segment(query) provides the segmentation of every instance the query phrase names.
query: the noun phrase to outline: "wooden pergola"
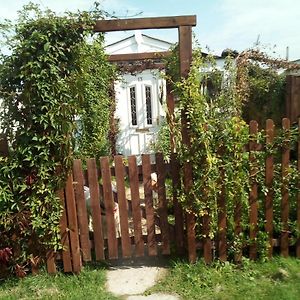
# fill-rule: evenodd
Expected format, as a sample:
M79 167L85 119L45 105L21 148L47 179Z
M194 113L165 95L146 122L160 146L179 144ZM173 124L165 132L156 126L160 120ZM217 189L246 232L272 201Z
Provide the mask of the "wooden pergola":
M183 78L187 77L189 72L192 59L192 27L196 26L196 15L189 15L187 16L155 17L147 18L116 19L110 20L100 20L96 22L94 29L95 32L109 32L144 29L166 29L173 28L178 29L179 59L180 61L180 73ZM171 54L169 52L152 52L148 53L122 54L112 55L108 58L112 62L119 62L142 61L164 57ZM186 218L188 250L189 262L196 262L196 253L195 222L195 218L193 214L187 213ZM192 177L192 167L190 163L186 162L183 166L185 191L188 193L193 186ZM182 127L181 129L183 142L187 147L190 147L190 139L188 129L188 122L185 109L181 111ZM167 84L167 105L170 113L174 113L174 99ZM204 257L207 262L211 261L211 246L208 242L204 244ZM182 209L176 200L174 202L175 209L182 213ZM178 229L177 235L183 242L183 231ZM183 252L183 245L181 245L182 250Z

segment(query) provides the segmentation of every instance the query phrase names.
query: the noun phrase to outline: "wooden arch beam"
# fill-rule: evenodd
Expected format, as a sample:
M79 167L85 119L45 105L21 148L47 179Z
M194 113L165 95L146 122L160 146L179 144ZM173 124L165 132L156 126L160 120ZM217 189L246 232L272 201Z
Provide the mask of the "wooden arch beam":
M123 19L101 20L96 21L94 28L94 32L102 32L123 31L127 30L150 29L156 29L177 28L180 26L196 26L196 15L188 15L186 16L159 17L141 18Z

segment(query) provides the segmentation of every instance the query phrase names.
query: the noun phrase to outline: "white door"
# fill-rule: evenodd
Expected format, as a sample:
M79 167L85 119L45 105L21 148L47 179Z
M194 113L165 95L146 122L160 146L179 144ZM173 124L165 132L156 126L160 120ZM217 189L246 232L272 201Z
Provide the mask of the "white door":
M119 148L124 155L139 155L145 153L153 153L151 145L155 141L161 120L162 107L159 100L163 86L163 80L155 76L149 71L145 71L135 76L127 75L123 84L121 91L117 97L117 110L120 120L120 129L121 133L118 139ZM126 96L126 106L124 102L125 94Z

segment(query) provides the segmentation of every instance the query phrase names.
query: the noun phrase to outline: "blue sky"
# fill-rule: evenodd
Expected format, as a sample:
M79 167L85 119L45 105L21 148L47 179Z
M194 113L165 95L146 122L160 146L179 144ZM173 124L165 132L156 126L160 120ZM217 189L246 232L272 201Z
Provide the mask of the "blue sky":
M207 46L216 53L220 54L223 49L230 48L240 51L250 47L258 40L261 45L271 51L275 51L275 55L285 58L287 45L289 48L289 60L300 59L300 36L299 32L300 24L300 0L153 0L149 1L143 0L101 0L103 9L120 17L129 17L139 13L144 17L161 16L186 15L192 14L197 16L197 25L194 29L196 37L203 48ZM93 6L94 0L32 0L43 7L47 7L58 12L69 10L83 9L88 10ZM22 6L29 2L24 0L0 0L0 20L4 18L15 18L17 12ZM176 30L157 30L144 33L173 42L177 40L177 34ZM132 32L107 34L108 43L116 41L118 39L132 34Z

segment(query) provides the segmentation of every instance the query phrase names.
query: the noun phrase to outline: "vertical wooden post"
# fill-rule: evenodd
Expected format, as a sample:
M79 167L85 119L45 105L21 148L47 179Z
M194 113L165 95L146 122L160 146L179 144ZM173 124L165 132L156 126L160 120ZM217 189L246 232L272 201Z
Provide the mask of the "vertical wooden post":
M180 65L180 71L181 77L186 78L189 72L192 59L192 26L179 26L179 43ZM192 263L196 262L196 246L195 227L196 223L194 214L188 212L186 216L187 230L188 251L189 261ZM181 117L182 127L181 131L183 144L189 148L191 145L188 127L187 110L184 108L181 113ZM192 188L193 184L192 177L192 166L190 162L185 162L183 166L184 179L184 183L185 193L189 195L189 192ZM189 201L193 202L193 199L189 199Z
M269 237L269 241L270 247L268 252L268 256L272 258L273 250L273 190L274 166L274 162L273 155L269 154L266 158L265 171L265 183L268 190L266 195L265 202L265 221L266 219L265 229ZM269 119L266 122L266 147L270 146L273 142L274 138L274 124L273 120Z
M257 142L255 141L258 130L258 125L256 121L250 121L250 135L249 150L250 172L250 193L249 197L250 211L250 217L249 215L250 223L250 238L249 255L250 259L256 259L257 255L257 244L256 240L257 236L258 211L258 185L256 179L256 175L257 171L255 155L253 155L253 151L257 151Z
M289 253L289 234L288 230L289 230L288 226L289 210L289 199L288 184L287 180L289 164L290 157L290 153L289 142L285 141L282 148L282 188L281 215L282 227L280 244L281 254L282 256L287 257ZM289 135L290 125L290 120L285 117L282 121L282 126L285 134Z
M9 153L8 144L7 138L5 134L0 134L0 158L1 156L3 157L7 157Z

